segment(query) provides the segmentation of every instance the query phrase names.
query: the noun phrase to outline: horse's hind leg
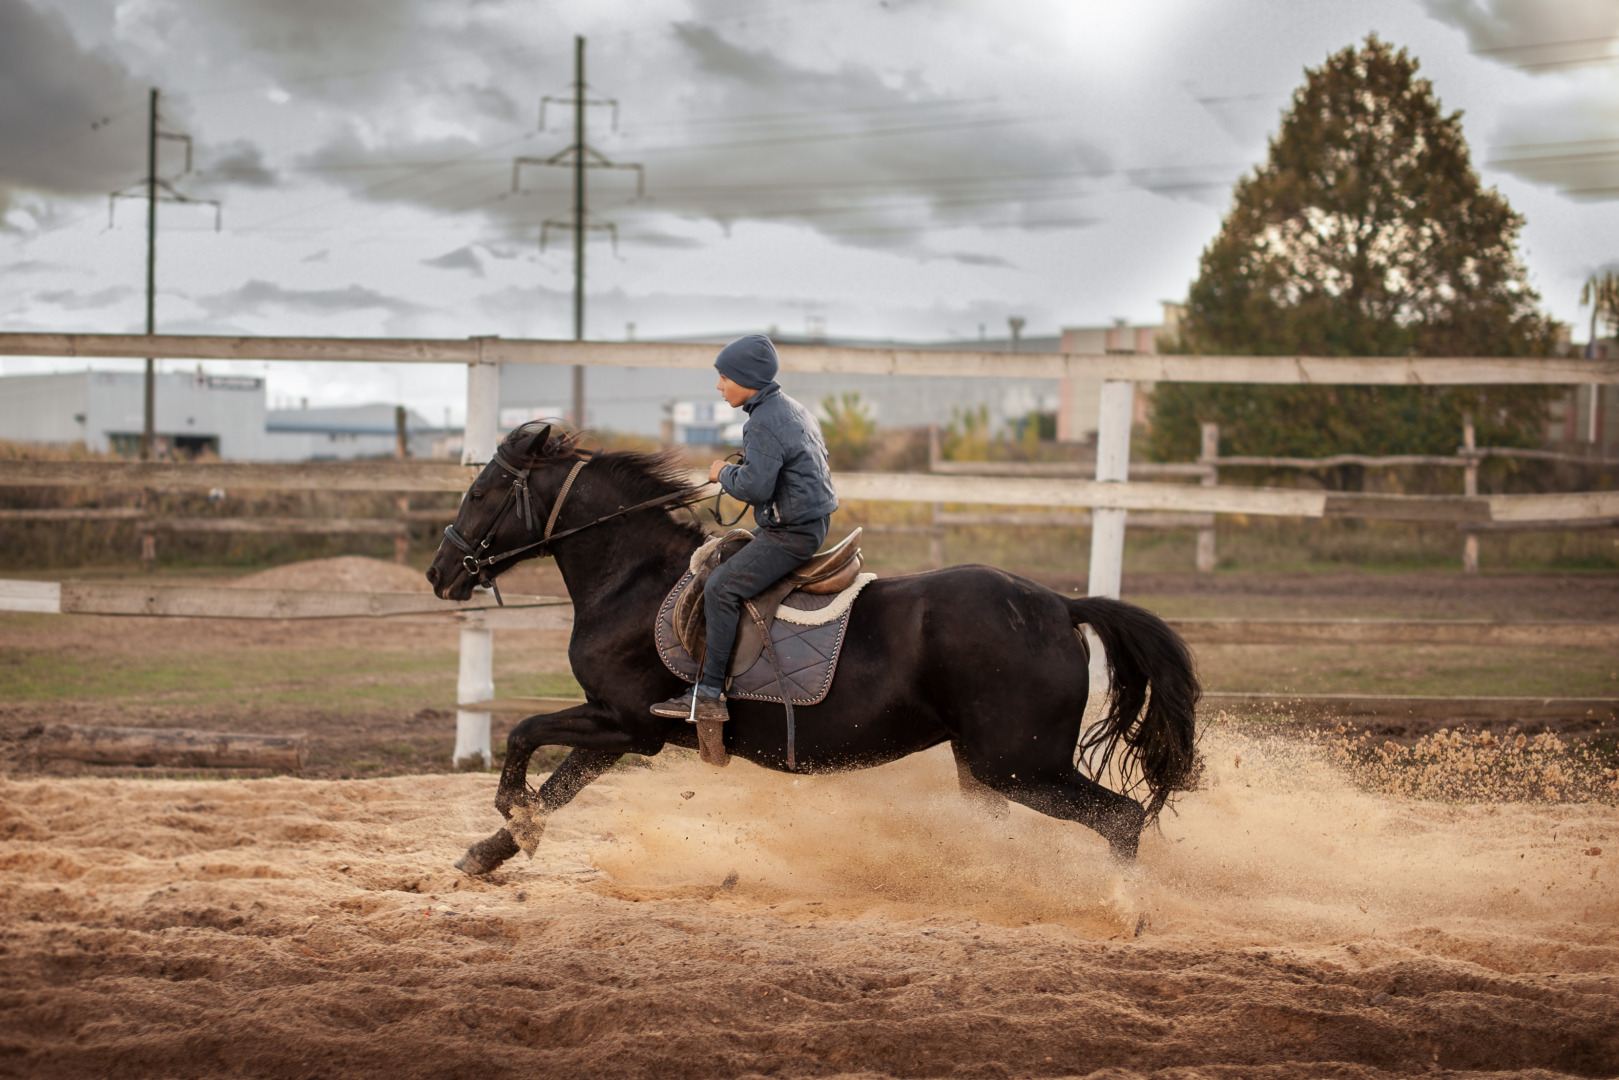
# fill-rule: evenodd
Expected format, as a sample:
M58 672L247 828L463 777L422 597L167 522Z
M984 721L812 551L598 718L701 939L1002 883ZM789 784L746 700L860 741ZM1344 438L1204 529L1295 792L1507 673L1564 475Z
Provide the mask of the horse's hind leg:
M951 747L955 760L960 790L963 797L981 811L996 818L1005 818L1010 812L1007 799L993 788L979 781L973 774L962 746L958 741L952 740Z
M1072 768L1018 773L980 768L974 771L975 777L1007 798L1048 816L1085 825L1105 838L1115 859L1134 859L1146 819L1145 810L1134 800L1101 786Z

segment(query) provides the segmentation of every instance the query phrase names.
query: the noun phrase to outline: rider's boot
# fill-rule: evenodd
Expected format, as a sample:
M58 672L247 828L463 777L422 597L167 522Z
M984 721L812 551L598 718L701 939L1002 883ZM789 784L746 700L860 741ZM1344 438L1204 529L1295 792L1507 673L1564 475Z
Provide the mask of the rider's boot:
M701 761L722 768L729 764L729 754L723 743L723 725L730 718L723 693L708 687L692 687L676 697L651 707L651 712L659 717L685 719L696 724Z

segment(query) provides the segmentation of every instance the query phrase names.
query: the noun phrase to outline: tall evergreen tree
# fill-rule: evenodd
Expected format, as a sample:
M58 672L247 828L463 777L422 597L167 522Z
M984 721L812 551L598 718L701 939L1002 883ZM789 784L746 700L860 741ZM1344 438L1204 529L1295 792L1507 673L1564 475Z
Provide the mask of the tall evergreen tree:
M1555 347L1557 324L1541 315L1515 248L1522 220L1496 190L1483 188L1473 169L1457 112L1445 115L1414 58L1370 35L1362 46L1346 48L1306 75L1261 168L1239 182L1221 231L1203 254L1174 351L1206 354L1500 356L1546 356ZM1195 458L1199 447L1198 421L1220 422L1223 452L1316 457L1331 453L1449 453L1458 445L1462 410L1475 413L1484 443L1534 445L1543 436L1548 391L1541 388L1284 387L1163 384L1155 392L1152 449L1163 459ZM1337 484L1356 484L1358 469L1337 473Z

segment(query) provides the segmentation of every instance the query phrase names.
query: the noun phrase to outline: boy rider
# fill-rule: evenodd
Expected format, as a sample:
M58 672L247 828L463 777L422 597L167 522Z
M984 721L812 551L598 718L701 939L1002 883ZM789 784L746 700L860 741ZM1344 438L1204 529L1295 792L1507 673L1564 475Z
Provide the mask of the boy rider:
M800 403L783 393L775 378L780 364L774 346L765 335L747 335L727 345L717 356L718 389L728 404L742 409L750 416L743 429L743 463L712 462L708 477L735 499L754 505L755 539L712 571L704 588L707 648L699 682L685 693L651 708L654 715L705 722L729 720L723 692L742 602L760 594L817 552L827 536L831 514L837 507L825 445L816 419Z

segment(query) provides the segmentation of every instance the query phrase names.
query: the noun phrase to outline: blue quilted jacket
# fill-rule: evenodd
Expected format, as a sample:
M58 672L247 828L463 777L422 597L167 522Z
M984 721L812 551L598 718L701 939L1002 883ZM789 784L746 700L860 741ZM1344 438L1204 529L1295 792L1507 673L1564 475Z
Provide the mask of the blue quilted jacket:
M743 431L743 464L726 466L720 473L720 483L728 495L753 505L755 520L764 528L803 525L829 516L839 505L832 483L827 453L817 420L799 403L782 392L778 383L771 381L741 406L749 416Z

